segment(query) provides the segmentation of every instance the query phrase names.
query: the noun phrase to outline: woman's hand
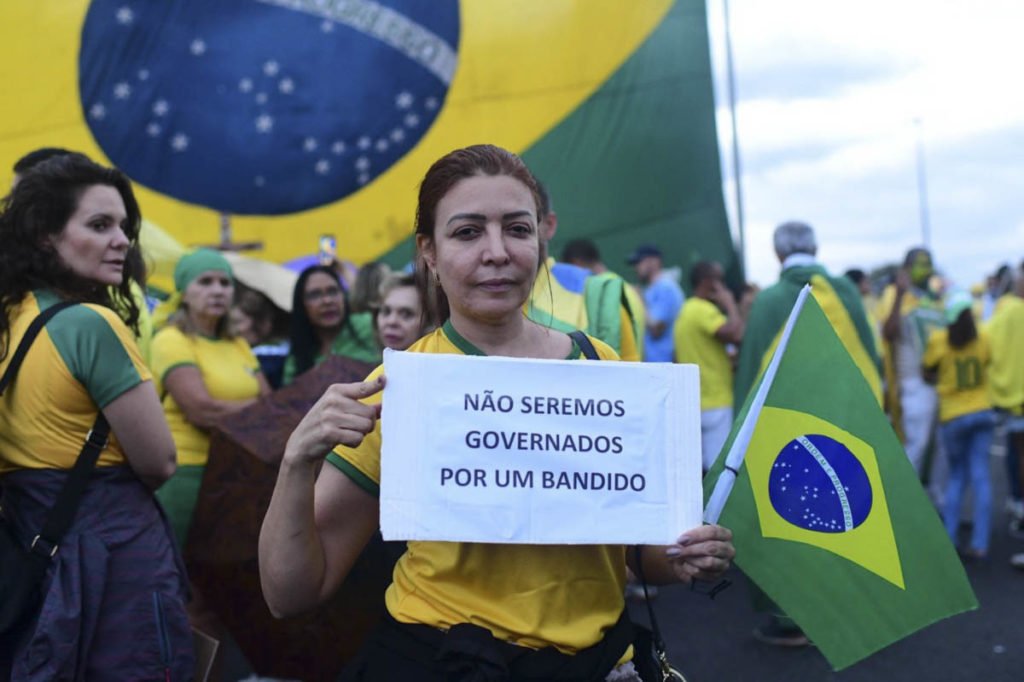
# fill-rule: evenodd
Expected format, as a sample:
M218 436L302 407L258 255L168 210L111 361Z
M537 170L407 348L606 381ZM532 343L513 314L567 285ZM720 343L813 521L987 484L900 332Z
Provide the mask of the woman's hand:
M676 544L665 548L665 554L678 580L688 584L694 580L717 581L729 567L735 554L735 549L732 544L732 532L726 528L716 525L704 525L686 532L679 539Z
M339 443L354 448L361 443L365 435L372 431L381 411L381 404L368 405L359 401L380 392L385 384L385 377L381 374L375 381L331 385L301 421L289 438L285 453L285 459L294 461L301 460L307 463L319 461Z

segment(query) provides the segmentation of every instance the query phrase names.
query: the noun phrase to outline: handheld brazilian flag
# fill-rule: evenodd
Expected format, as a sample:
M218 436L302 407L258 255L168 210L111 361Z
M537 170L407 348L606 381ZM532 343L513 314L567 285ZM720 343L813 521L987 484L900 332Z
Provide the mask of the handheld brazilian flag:
M977 607L977 602L955 551L872 392L806 285L796 302L775 354L736 422L729 443L705 480L706 520L733 529L737 565L804 630L835 669L844 668L911 633L942 618Z

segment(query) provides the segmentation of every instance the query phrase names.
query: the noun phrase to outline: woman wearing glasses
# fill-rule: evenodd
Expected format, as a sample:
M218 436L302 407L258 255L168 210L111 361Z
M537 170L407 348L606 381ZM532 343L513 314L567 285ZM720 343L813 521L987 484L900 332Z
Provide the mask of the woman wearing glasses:
M315 265L308 268L301 273L294 289L291 332L291 352L285 363L283 381L285 385L290 384L295 377L307 371L330 355L338 355L373 364L380 362L380 349L374 339L372 313L352 313L338 275L330 266Z

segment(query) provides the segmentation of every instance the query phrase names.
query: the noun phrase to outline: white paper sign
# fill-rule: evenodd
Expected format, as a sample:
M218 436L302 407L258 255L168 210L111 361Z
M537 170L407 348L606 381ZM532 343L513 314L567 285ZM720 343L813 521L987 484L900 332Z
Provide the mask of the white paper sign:
M670 544L683 532L702 523L699 373L695 365L649 363L535 360L384 351L386 382L383 398L380 524L385 539L544 544Z

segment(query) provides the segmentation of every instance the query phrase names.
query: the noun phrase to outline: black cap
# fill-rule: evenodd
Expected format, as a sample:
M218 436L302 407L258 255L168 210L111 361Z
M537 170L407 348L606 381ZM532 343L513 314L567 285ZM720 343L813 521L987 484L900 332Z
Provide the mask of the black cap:
M636 248L632 254L627 259L627 264L634 265L645 258L653 256L660 258L662 258L662 252L658 247L652 244L645 244Z

